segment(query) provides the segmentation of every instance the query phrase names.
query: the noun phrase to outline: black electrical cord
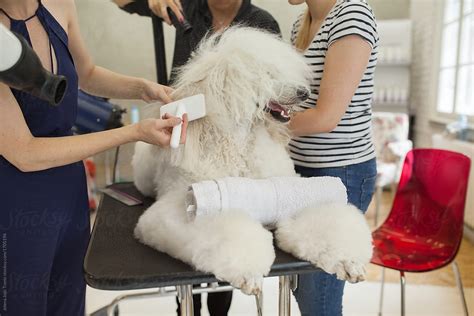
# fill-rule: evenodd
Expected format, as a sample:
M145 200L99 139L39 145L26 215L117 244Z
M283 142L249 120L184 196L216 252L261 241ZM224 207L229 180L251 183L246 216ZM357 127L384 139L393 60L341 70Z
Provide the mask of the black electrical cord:
M115 184L116 182L116 174L118 161L120 146L117 146L116 148L114 162L113 167L112 184Z

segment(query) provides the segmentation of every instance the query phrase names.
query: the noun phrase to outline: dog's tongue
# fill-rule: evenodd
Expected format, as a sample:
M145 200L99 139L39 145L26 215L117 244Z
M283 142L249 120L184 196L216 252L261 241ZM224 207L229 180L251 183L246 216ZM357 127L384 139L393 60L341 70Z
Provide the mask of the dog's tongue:
M268 108L272 111L277 112L282 114L282 116L288 116L288 110L279 105L278 103L272 101L267 104Z

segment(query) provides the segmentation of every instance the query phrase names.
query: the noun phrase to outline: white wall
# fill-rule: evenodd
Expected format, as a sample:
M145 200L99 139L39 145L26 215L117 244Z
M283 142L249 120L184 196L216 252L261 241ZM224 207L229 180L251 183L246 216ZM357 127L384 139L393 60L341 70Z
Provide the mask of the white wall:
M442 18L442 1L438 0L417 0L411 2L411 14L413 22L413 44L411 80L411 112L416 115L416 119L414 129L415 143L416 147L431 147L431 136L442 131L445 127L438 123L432 122L432 113L437 100L438 70L441 37L440 32L440 22Z
M413 1L407 0L366 0L371 5L378 20L393 19L406 19L410 17L410 2L421 1L425 0L411 0Z
M77 9L81 31L89 51L97 64L112 70L131 75L140 76L151 79L155 78L153 41L151 24L150 19L139 18L137 15L132 16L121 10L114 4L110 1L98 0L76 0Z

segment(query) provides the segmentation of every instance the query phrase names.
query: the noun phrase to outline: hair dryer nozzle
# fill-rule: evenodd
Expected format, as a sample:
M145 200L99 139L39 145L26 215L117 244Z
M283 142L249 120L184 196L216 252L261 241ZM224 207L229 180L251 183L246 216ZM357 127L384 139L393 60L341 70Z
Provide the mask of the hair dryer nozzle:
M4 71L0 71L0 81L13 88L19 90L29 93L48 102L53 106L57 106L62 100L66 91L67 85L67 81L66 77L54 74L45 70L39 58L24 38L20 35L13 33L17 38L21 46L21 54L19 54L18 59L14 65Z
M46 80L41 88L40 93L38 97L50 103L51 105L56 106L60 104L64 97L67 87L67 80L65 76L59 75L48 74Z

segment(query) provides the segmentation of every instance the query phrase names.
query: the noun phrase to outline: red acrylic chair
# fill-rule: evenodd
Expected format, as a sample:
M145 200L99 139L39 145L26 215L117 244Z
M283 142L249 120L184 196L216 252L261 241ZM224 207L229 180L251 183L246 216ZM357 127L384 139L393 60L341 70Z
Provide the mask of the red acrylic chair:
M371 263L384 267L400 271L401 293L401 315L405 315L405 277L404 272L425 272L435 270L452 263L462 300L465 315L469 315L458 267L454 260L459 248L463 234L463 227L464 211L470 167L470 159L462 154L444 150L434 149L415 149L408 152L405 159L400 180L389 216L382 225L372 233L374 242L374 251ZM382 312L384 277L385 270L383 268L379 312L380 316Z

